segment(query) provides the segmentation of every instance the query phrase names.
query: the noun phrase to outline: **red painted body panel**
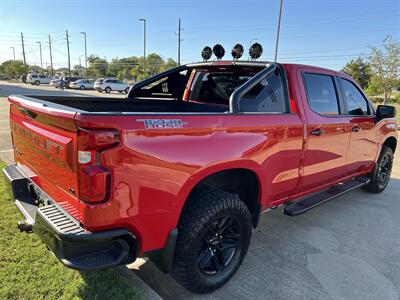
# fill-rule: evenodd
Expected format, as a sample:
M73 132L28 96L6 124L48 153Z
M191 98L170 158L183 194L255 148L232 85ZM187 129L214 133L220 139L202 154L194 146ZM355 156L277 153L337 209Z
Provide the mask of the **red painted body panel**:
M383 120L376 124L373 118L337 117L323 117L311 111L308 105L301 74L304 70L343 76L335 72L318 68L298 65L286 65L292 114L185 114L174 114L172 118L186 122L184 128L164 129L145 129L143 119L172 119L170 115L100 115L70 114L27 105L19 101L18 97L10 98L12 104L10 117L14 143L21 154L16 155L16 162L36 179L37 184L87 228L94 231L119 227L126 227L138 237L141 253L164 247L168 233L177 225L182 208L188 196L197 183L209 175L224 170L241 168L250 170L256 174L260 186L259 201L263 209L292 200L354 176L369 172L374 165L383 142L390 136L397 137L396 128L391 120ZM90 205L79 200L75 192L70 189L77 190L77 128L104 128L117 130L120 138L120 144L101 153L99 160L111 173L111 199L104 204ZM49 161L48 156L29 148L28 144L15 141L18 131L18 126L34 128L38 139L49 139L63 147L56 156L60 156L61 165L56 161ZM39 120L30 120L16 108L19 105L44 116ZM325 130L325 136L311 136L310 131L318 127ZM355 134L350 130L355 123L363 129ZM51 122L55 116L60 124ZM49 155L53 154L52 150L46 149ZM51 120L44 122L45 116Z

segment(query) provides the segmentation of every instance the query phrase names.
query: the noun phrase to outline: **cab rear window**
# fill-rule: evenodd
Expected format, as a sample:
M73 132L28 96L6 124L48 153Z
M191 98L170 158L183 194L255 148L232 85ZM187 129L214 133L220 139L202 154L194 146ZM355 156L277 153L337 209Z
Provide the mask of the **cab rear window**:
M212 72L202 71L196 73L188 100L191 101L195 101L205 103L218 104L229 105L229 100L230 96L234 91L236 89L250 79L254 74L226 73L220 73Z

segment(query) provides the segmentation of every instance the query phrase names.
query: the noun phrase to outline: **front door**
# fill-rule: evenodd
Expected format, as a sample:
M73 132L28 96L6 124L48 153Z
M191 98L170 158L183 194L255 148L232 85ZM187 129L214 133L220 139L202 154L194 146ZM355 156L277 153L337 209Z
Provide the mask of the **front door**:
M351 174L369 171L372 167L374 163L376 154L379 146L379 139L376 131L375 120L372 109L366 98L358 87L349 79L340 77L339 80L342 92L345 108L349 117L351 128L351 137L349 149L347 157L349 171Z

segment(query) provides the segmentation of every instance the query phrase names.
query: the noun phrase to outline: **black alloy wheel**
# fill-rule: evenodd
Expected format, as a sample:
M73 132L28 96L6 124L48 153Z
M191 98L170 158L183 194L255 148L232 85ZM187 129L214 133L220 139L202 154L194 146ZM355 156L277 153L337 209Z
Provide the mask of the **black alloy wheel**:
M238 219L231 215L225 215L220 217L214 221L206 228L206 232L201 250L198 257L198 267L201 272L207 275L217 274L224 270L232 260L239 246L240 238L240 225Z
M393 162L392 156L391 156L389 152L386 152L382 157L380 162L378 166L377 175L377 181L380 188L385 188L390 178Z
M252 221L250 211L244 202L235 194L220 190L212 190L210 191L198 191L190 197L188 204L183 210L178 226L179 231L172 269L172 276L182 285L194 293L205 293L210 292L222 286L233 276L240 266L248 250L252 232Z
M380 155L376 163L374 168L369 176L370 180L367 185L363 186L362 189L368 192L375 193L380 193L385 189L389 182L392 169L394 156L393 151L389 146L383 145Z

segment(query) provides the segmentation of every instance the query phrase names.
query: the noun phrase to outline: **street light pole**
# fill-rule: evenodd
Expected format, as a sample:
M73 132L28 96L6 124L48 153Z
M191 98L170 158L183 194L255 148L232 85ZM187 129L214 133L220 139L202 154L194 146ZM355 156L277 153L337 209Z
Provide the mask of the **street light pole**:
M280 6L278 22L277 36L276 41L275 56L275 60L273 61L277 62L278 48L279 41L280 29L281 20L282 10L282 4L283 0L280 0Z
M86 32L81 32L82 35L84 35L85 52L85 64L86 72L85 70L86 76L87 79L88 77L88 70L87 61L88 63L87 56L87 47Z
M43 70L42 59L42 53L41 42L35 42L39 44L40 50L40 61L41 67Z
M142 18L138 20L141 21L144 23L144 75L146 79L147 75L146 77L147 72L146 55L146 23L147 23L146 19Z
M79 58L80 73L80 77L82 77L82 68L81 61L81 57L85 56L84 55L80 55Z
M13 49L13 59L15 62L15 48L13 47L9 47Z

